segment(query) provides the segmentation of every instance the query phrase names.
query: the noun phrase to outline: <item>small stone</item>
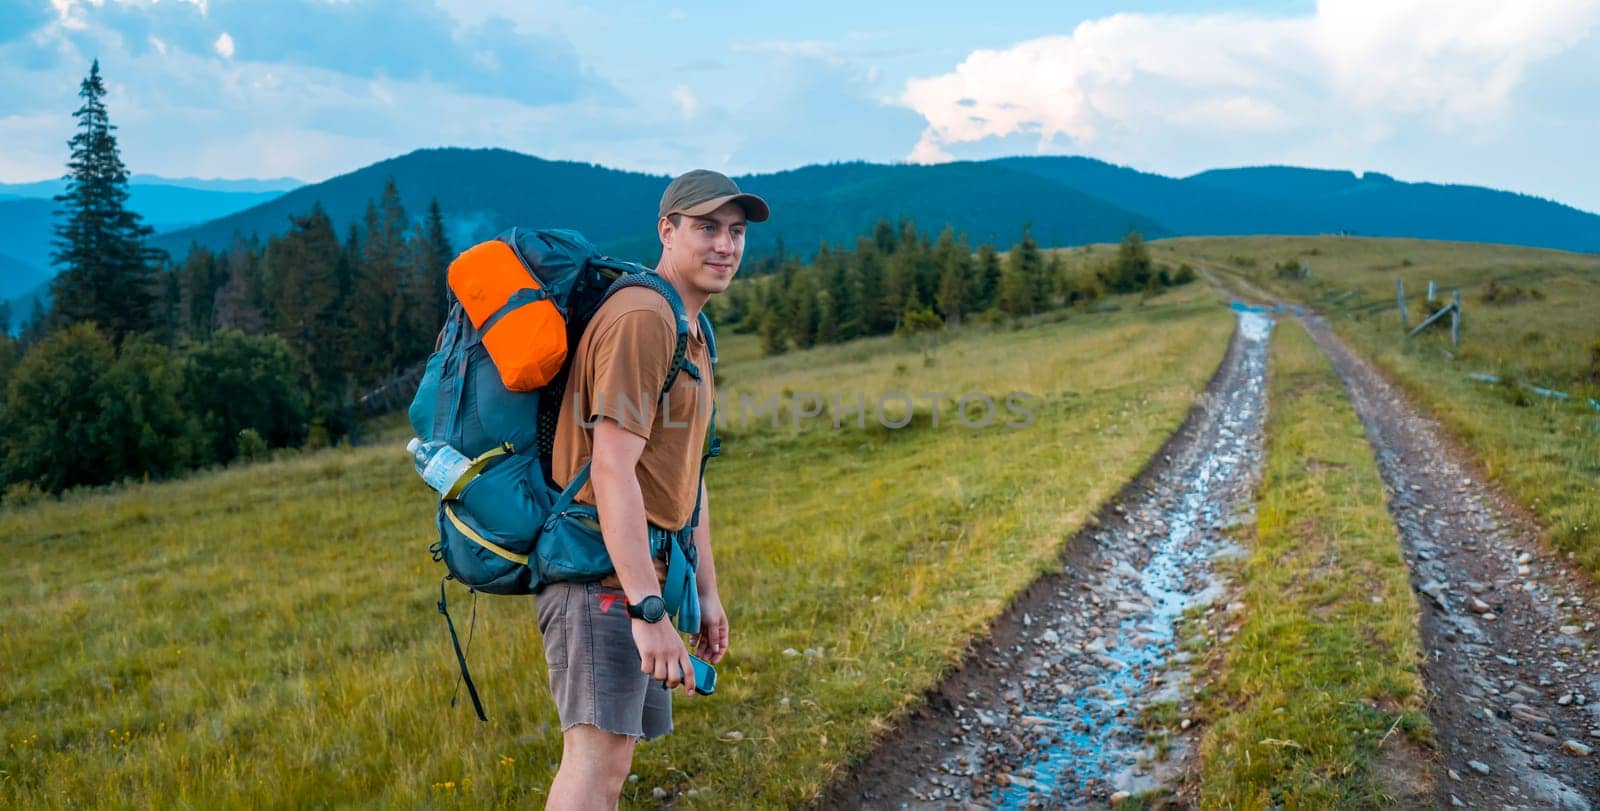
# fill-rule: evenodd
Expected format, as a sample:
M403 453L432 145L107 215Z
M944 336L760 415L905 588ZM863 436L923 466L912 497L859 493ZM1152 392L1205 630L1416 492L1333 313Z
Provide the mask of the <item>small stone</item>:
M1447 773L1450 779L1453 781L1459 782L1462 779L1459 773L1452 769L1447 769Z
M723 734L720 739L724 741L735 742L743 740L743 732L736 730L732 730Z
M1517 575L1525 577L1531 575L1531 568L1526 565L1517 565Z
M1524 551L1517 556L1516 561L1519 564L1529 564L1532 559L1531 553Z
M1591 747L1575 740L1568 739L1562 745L1562 749L1569 754L1579 757L1587 757L1592 751Z
M1131 793L1125 790L1113 793L1109 799L1113 805L1131 798Z
M1476 597L1470 599L1469 607L1472 612L1478 614L1486 614L1490 612L1491 606L1487 603Z
M1579 626L1573 625L1563 625L1558 628L1562 634L1571 635L1577 635L1581 630Z
M1497 615L1493 612L1482 614L1482 618L1486 621L1494 621L1497 619Z
M1465 807L1465 804L1458 798L1454 794L1450 795L1450 799L1452 807Z
M628 776L628 782L633 783L638 782L640 778L638 774L634 773Z
M782 654L786 656L799 656L801 655L800 651L799 651L794 648L790 647L783 650Z
M1046 644L1054 645L1060 643L1060 634L1053 629L1047 629L1039 637L1040 641Z
M1573 700L1573 697L1571 693L1563 695L1556 700L1559 706L1567 706L1571 704Z
M1192 724L1192 720L1186 718L1181 720L1180 725L1180 730L1185 730L1189 729Z
M1032 621L1031 614L1025 613L1022 618L1022 622L1025 628L1027 627L1031 627Z
M668 793L664 788L657 786L652 789L652 795L657 800L664 800L668 797Z
M1474 771L1481 775L1488 775L1490 772L1490 768L1485 764L1476 760L1469 760L1467 765Z

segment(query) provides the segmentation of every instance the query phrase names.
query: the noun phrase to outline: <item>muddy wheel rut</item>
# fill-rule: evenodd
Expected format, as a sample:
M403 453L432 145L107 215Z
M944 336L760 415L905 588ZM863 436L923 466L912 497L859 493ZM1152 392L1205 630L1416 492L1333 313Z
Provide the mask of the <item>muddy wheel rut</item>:
M1269 318L1243 312L1225 358L1184 425L1157 454L1150 465L1066 545L1064 572L1044 577L1019 597L924 706L831 792L824 805L836 807L998 806L1009 807L1074 807L1103 803L1122 792L1139 793L1166 786L1182 757L1157 758L1137 722L1142 711L1159 702L1185 707L1186 654L1176 649L1177 626L1185 611L1216 599L1222 588L1211 570L1214 557L1234 551L1227 532L1246 512L1260 466Z
M1538 529L1521 508L1497 495L1436 423L1408 406L1406 398L1367 362L1350 351L1316 315L1301 318L1340 376L1375 451L1419 602L1430 716L1440 744L1443 763L1434 776L1437 807L1591 809L1600 795L1600 659L1593 644L1600 626L1596 610L1600 597L1573 563L1543 547Z

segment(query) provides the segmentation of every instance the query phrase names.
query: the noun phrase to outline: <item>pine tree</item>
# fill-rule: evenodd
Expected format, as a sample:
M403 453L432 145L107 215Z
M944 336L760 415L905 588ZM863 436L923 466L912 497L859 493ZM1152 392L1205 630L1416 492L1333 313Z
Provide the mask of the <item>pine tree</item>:
M886 301L885 258L873 241L861 237L852 259L859 281L861 312L860 324L854 333L859 336L886 334L891 331L899 314L889 308Z
M393 178L388 178L378 203L369 203L364 219L366 230L354 302L364 383L376 382L416 359L416 347L422 343L414 334L412 311L419 296L415 294L417 278L406 240L407 219ZM432 347L430 334L423 339Z
M116 342L129 333L148 330L153 326L157 301L151 286L151 268L160 255L146 247L145 240L154 230L143 224L138 214L126 208L128 175L122 162L104 101L106 91L96 59L78 93L85 103L73 114L78 121L77 132L68 142L72 151L65 192L54 199L64 207L56 213L66 218L56 225L52 263L60 270L51 285L53 327L88 321L99 323Z
M817 341L819 316L818 307L818 290L815 280L815 269L807 268L796 273L788 292L789 302L784 309L790 314L789 333L797 348L804 349L812 347Z
M1139 232L1131 229L1119 245L1117 255L1110 265L1100 271L1100 278L1109 290L1117 293L1138 292L1146 289L1153 277L1151 258Z
M35 296L32 301L29 317L23 323L19 331L19 343L25 348L35 345L45 336L48 330L48 314L45 310L40 297Z
M938 282L934 297L939 313L952 325L958 323L967 301L971 265L970 254L963 238L961 242L957 242L952 228L947 226L941 233L933 254L933 266L938 270Z
M996 306L1002 267L997 251L991 239L979 247L976 271L973 275L973 284L969 295L971 302L968 309L974 312L991 309Z
M894 253L897 247L897 236L893 224L886 218L882 218L875 224L872 240L879 253L886 256Z
M235 329L250 335L258 335L266 332L266 319L261 301L261 286L258 276L259 263L252 245L241 239L236 239L225 261L224 275L225 280L215 297L212 320L214 330Z
M448 237L441 210L435 197L430 202L425 222L419 235L417 265L422 275L426 297L420 305L418 328L431 339L442 325L446 312L448 267L456 255Z
M763 312L759 329L760 346L764 355L776 355L785 353L788 348L787 332L775 308L768 308Z
M1025 224L1021 238L1008 254L1000 285L1000 308L1009 315L1016 316L1035 313L1041 305L1040 295L1044 282L1044 269L1043 258L1031 233L1031 226Z
M342 252L331 221L318 202L307 216L291 218L292 227L289 233L269 241L264 260L268 277L273 280L272 331L288 340L315 392L319 383L335 379L342 364L335 314L339 301L339 264Z

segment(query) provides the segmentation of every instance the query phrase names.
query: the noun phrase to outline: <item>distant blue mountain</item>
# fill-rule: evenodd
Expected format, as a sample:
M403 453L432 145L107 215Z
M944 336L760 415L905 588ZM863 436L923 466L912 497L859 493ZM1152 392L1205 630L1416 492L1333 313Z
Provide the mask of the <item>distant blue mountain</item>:
M1232 233L1291 233L1344 232L1369 236L1397 236L1547 247L1586 252L1600 252L1600 216L1539 197L1472 186L1402 182L1384 174L1271 166L1207 171L1187 178L1182 182L1238 198L1262 200L1277 208L1295 224L1277 231L1260 228L1248 231L1244 226L1261 223L1242 222Z
M0 300L28 293L53 275L49 258L52 251L54 213L60 205L51 198L65 188L62 180L48 180L25 184L0 185L0 230L0 252L12 261L0 263ZM140 175L135 178L164 181L160 183L132 182L129 187L129 207L160 233L215 219L280 197L283 191L260 188L296 182L290 179L268 180L169 180ZM199 188L176 185L184 183L202 184L211 188Z
M51 251L54 201L30 197L0 201L0 253L8 260L0 263L0 299L9 299L27 292L50 278L49 257Z
M1401 182L1383 174L1273 166L1213 170L1178 179L1086 158L1033 156L924 166L855 162L820 165L738 178L743 187L766 196L776 214L771 222L751 230L747 256L769 255L781 243L789 253L810 254L821 241L850 244L879 218L910 217L927 233L951 225L975 243L992 238L1003 249L1016 239L1025 221L1046 247L1116 240L1133 227L1148 236L1346 233L1515 244L1600 253L1600 216L1545 199L1481 187ZM577 228L614 255L650 261L657 250L652 224L665 177L581 163L545 160L505 149L421 149L322 182L279 193L292 179L257 181L168 180L139 175L131 188L131 205L160 231L154 243L180 259L193 243L223 249L238 235L274 236L320 201L342 233L381 192L385 180L394 177L408 213L420 219L430 199L438 199L458 248L512 226ZM45 198L61 181L0 186L0 195L23 195L0 203L0 297L30 293L48 278L53 202Z
M157 243L176 255L195 243L221 250L238 235L282 233L292 215L303 214L319 201L339 230L359 221L368 203L379 195L387 178L394 178L408 213L420 218L430 199L438 199L457 246L486 238L511 225L576 228L615 255L652 262L659 249L653 233L657 200L668 178L572 162L552 161L500 149L429 149L394 158L291 192L268 203L203 225L163 235ZM751 230L746 253L753 257L771 253L781 242L790 253L812 253L822 240L850 244L879 218L911 217L925 230L936 231L948 223L977 242L991 237L1008 246L1030 220L1036 237L1047 246L1117 239L1133 227L1153 236L1168 235L1169 229L1153 219L1036 175L982 163L956 163L928 166L841 163L738 178L743 187L758 191L779 212L772 222Z
M1167 177L1082 157L1016 157L930 166L839 163L738 178L742 186L762 194L773 204L774 220L752 231L747 253L753 257L774 250L779 239L790 253L810 254L821 241L850 242L880 217L909 217L930 233L949 223L976 242L991 238L1005 248L1028 220L1044 246L1116 240L1132 226L1148 236L1348 233L1530 245L1580 251L1600 251L1600 216L1540 198L1478 187L1400 182L1381 174L1278 167L1215 170L1184 178ZM535 157L499 149L428 149L400 156L291 192L269 202L202 225L164 235L158 243L177 255L192 242L222 249L237 235L269 236L287 230L289 218L320 202L341 229L355 222L389 177L395 178L407 211L419 218L430 199L438 198L458 246L484 238L510 225L576 227L616 255L651 260L656 247L650 224L665 177Z
M241 192L257 193L266 192L283 192L305 185L304 181L288 177L264 179L226 179L172 178L149 174L134 174L129 177L129 183L134 186L145 185L171 186L204 191ZM0 196L53 197L65 189L65 180L61 178L53 178L33 182L10 184L0 182Z

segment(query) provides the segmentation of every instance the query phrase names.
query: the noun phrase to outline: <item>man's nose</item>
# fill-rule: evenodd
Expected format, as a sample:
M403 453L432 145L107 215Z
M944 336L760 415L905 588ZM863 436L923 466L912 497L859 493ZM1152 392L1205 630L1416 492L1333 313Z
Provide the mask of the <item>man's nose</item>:
M734 245L734 240L731 231L725 230L721 230L718 234L714 242L713 247L718 253L725 254L729 254L733 253Z

